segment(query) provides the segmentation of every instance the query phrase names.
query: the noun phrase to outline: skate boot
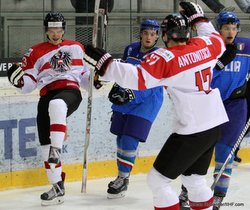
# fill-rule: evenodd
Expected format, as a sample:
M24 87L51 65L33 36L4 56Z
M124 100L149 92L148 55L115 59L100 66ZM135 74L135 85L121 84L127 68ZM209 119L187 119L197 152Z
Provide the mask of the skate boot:
M186 188L182 185L182 187L181 185L182 190L179 196L179 201L181 209L185 209L185 208L189 209L188 197L188 193Z
M49 156L48 161L49 166L50 164L50 168L53 172L56 166L60 161L60 159L61 149L56 147L50 146Z
M213 198L214 196L213 209L214 210L219 210L222 204L222 202L225 196L225 193L221 192L215 192Z
M41 200L41 205L44 206L60 204L64 202L65 189L64 186L64 181L60 181L55 184L53 184L51 189L49 191L42 194L41 195L40 197L42 201Z
M107 198L111 199L124 197L125 196L125 192L127 189L128 183L129 185L129 180L128 178L120 177L119 176L113 181L112 181L108 184L107 197Z

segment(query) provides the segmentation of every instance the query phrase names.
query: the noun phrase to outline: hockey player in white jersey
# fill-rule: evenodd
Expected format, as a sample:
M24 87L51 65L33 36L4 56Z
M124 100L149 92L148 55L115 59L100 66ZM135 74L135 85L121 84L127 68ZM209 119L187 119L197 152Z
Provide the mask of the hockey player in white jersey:
M211 89L212 70L216 63L218 58L223 54L225 47L223 39L204 15L201 7L195 3L189 2L181 2L180 4L183 9L182 13L189 19L192 28L196 28L199 36L194 38L189 39L189 26L186 18L180 14L172 14L167 16L162 23L162 37L167 48L157 50L148 55L142 63L136 67L129 64L119 63L113 60L111 55L101 49L90 46L86 47L84 58L95 71L101 76L103 80L111 80L116 82L122 87L134 89L145 89L163 85L167 87L167 90L173 102L176 117L176 121L173 134L167 140L157 157L152 168L148 174L147 181L153 193L154 210L180 210L178 195L171 189L171 182L179 176L181 176L182 181L189 191L189 199L191 209L206 209L211 210L213 202L213 192L207 184L205 178L211 159L215 143L216 143L220 136L220 125L228 121L228 118L224 108L220 94L218 89Z
M54 12L47 14L44 20L44 27L48 41L36 45L30 48L28 52L23 57L21 65L15 64L8 70L8 79L21 93L28 93L37 88L40 90L40 99L38 104L37 123L39 139L41 147L42 156L49 181L52 185L52 189L46 192L41 195L42 205L49 205L62 203L65 192L64 183L65 173L62 172L61 155L62 146L65 139L67 127L66 122L66 118L72 114L78 107L82 99L80 90L80 86L87 89L89 84L89 69L83 62L84 47L78 42L70 40L63 40L66 22L62 14ZM97 79L94 83L96 87L100 88L100 84Z

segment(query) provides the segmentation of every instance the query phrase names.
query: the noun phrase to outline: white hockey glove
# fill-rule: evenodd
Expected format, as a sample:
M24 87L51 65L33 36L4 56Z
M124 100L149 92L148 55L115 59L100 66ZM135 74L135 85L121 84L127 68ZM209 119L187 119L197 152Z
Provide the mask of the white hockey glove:
M198 22L208 22L208 18L205 17L204 14L203 10L200 5L192 2L180 2L180 6L181 6L183 10L179 12L183 15L187 17L192 27Z
M85 48L85 52L83 58L89 68L93 69L98 75L102 76L104 75L109 64L113 59L112 56L103 49L99 48L94 48L93 46L89 45L88 44Z
M8 69L7 73L8 77L8 79L12 85L18 88L19 88L23 87L24 83L23 77L24 73L21 66L18 64L14 64Z

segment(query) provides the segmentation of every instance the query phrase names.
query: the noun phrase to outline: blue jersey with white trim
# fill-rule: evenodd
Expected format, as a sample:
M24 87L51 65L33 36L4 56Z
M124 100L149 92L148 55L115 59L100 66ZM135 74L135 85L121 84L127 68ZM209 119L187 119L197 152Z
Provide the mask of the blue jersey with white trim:
M150 89L137 91L139 90L133 90L135 97L132 101L123 105L117 105L113 104L112 106L112 110L126 114L137 116L143 118L152 122L154 121L162 105L163 101L163 87L156 87ZM136 42L129 45L125 48L124 53L122 60L127 63L130 63L136 65L140 64L140 63L144 56L158 49L156 46L145 53L139 51L141 46L140 42Z
M237 37L235 40L235 44L237 45L237 50L236 57L227 65L225 67L222 71L218 71L214 68L213 75L212 84L212 88L216 88L217 87L220 91L221 96L223 101L227 100L235 89L242 86L246 82L246 78L247 76L250 72L250 39L248 38Z

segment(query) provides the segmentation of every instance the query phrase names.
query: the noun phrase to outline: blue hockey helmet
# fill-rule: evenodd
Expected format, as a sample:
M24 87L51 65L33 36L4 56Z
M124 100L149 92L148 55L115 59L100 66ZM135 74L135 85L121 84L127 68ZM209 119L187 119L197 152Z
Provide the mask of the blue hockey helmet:
M236 13L229 11L223 11L219 13L216 19L216 24L219 29L224 25L227 24L231 24L229 23L237 25L238 28L240 25L240 20L236 14Z
M156 20L152 19L147 19L145 20L141 23L140 30L141 31L148 29L156 30L158 32L160 30L160 26L158 22Z

